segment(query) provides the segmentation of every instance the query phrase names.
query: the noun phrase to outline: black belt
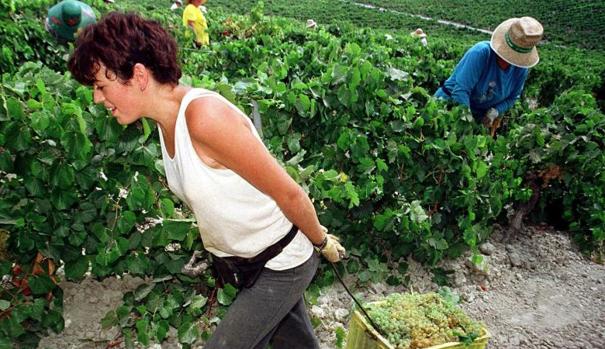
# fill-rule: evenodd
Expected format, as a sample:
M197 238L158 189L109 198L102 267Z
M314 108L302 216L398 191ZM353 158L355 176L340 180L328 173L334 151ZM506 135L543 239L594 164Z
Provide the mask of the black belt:
M268 261L278 255L293 239L298 231L298 227L295 225L293 225L289 232L285 236L275 243L268 247L256 256L248 258L240 257L237 256L223 257L222 258L237 265L255 264L260 262L264 262Z

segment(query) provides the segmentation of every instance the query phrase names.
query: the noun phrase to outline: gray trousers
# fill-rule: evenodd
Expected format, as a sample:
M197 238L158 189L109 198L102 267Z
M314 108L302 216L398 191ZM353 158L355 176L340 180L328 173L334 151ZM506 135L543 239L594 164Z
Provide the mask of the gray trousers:
M291 269L280 271L275 271L265 268L252 288L245 288L241 290L214 332L203 348L208 349L226 348L231 349L265 349L270 343L273 349L318 349L319 345L308 316L303 298L303 293L310 283L314 276L319 264L319 255L315 252L304 264Z

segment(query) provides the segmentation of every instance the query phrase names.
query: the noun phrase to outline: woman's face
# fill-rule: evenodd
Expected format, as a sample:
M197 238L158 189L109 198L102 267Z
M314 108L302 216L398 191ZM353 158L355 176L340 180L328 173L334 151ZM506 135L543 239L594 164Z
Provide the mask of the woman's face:
M105 66L101 66L95 76L96 81L93 85L93 94L94 102L98 104L103 104L111 113L116 119L119 124L126 125L130 124L136 121L140 118L140 106L138 102L140 95L139 91L131 81L124 82L119 80L114 72L109 71L108 74Z

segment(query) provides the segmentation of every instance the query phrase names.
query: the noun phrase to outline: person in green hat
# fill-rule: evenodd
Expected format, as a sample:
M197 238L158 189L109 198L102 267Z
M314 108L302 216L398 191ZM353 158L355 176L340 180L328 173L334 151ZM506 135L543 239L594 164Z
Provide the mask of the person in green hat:
M85 3L75 0L63 0L49 9L45 25L47 31L52 34L55 38L61 42L74 41L79 31L89 25L96 23L96 17L91 7Z

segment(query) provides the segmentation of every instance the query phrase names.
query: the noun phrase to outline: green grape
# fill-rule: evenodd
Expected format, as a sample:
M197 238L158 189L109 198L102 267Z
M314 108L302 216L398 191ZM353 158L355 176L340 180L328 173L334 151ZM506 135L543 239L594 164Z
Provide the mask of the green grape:
M368 304L367 309L369 314L386 335L386 339L397 349L419 349L450 342L458 341L459 336L479 335L482 326L471 319L460 309L455 305L447 301L436 293L416 294L418 293L400 294L395 293L388 296L384 301Z

